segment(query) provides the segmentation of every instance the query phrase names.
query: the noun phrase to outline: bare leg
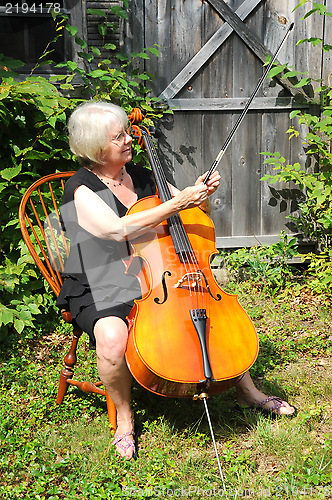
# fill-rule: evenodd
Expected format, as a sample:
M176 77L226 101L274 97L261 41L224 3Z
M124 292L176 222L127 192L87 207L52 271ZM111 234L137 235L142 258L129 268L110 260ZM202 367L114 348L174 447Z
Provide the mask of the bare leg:
M117 317L106 317L98 320L95 325L94 332L96 340L97 367L101 379L116 407L117 413L117 429L116 433L119 435L133 430L133 421L130 403L131 397L131 388L132 378L125 361L124 355L126 348L128 333L127 327L124 321ZM131 458L133 454L133 450L131 446L126 452L117 446L117 451L123 456ZM127 440L133 442L133 437L128 435Z
M254 384L249 373L250 372L246 372L239 383L236 385L237 395L237 400L240 405L257 405L268 397L265 394L257 389ZM279 408L279 414L290 415L294 413L294 408L287 403L287 406ZM273 407L273 403L272 401L265 404L263 407L267 409Z

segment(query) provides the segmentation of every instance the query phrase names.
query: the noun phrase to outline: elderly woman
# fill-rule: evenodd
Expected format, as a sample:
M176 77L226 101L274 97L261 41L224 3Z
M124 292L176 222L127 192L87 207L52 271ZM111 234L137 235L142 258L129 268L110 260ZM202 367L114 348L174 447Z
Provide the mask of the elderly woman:
M135 214L126 215L127 209L138 199L155 194L155 184L150 171L128 163L132 158L132 138L127 132L128 121L126 113L119 107L108 102L91 102L79 106L73 113L68 122L70 148L82 166L66 183L61 210L64 226L71 243L70 255L66 263L64 274L65 280L57 301L58 307L70 309L76 323L90 336L90 348L96 348L98 373L117 410L117 428L113 443L121 456L130 459L135 453L133 420L130 403L132 379L127 367L124 356L127 342L128 328L127 318L134 304L135 298L140 298L140 288L137 278L125 273L124 259L130 255L128 242L182 210L200 205L218 188L220 176L216 171L210 178L206 185L202 182L205 176L199 176L195 184L180 191L170 185L173 198L158 206ZM296 409L277 398L268 398L255 387L248 372L237 385L237 396L239 404L260 407L275 413L291 415Z

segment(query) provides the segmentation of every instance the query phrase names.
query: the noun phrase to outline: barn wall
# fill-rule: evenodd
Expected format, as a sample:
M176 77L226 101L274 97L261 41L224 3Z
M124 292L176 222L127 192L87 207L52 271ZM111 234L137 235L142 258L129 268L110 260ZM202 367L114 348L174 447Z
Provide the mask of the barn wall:
M296 9L297 0L229 0L226 5L244 21L245 26L240 24L235 32L232 16L226 23L224 18L229 12L216 12L225 7L220 0L133 0L124 43L130 50L159 44L160 57L147 60L144 68L154 74L153 93L163 98L174 110L173 116L168 116L162 123L163 136L159 142L160 156L169 177L180 189L191 183L212 164L262 74L262 54L265 59L266 49L274 53L291 21L296 23L277 59L300 71L307 72L314 78L330 79L331 69L331 56L322 53L321 46L314 47L306 43L296 46L298 39L321 36L326 43L331 43L331 19L323 16L311 16L304 21L300 20L308 6ZM313 92L312 88L296 90L288 81L283 85L275 79L265 81L218 168L222 176L221 186L211 199L211 215L217 230L217 243L219 247L237 246L275 241L282 230L292 230L286 217L295 206L297 192L292 185L274 186L280 192L272 191L268 183L259 181L263 174L272 170L263 163L262 151L280 151L289 163L298 161L305 166L306 159L301 139L290 141L286 132L291 124L288 113L295 108L308 108ZM332 11L331 0L326 0L327 8Z

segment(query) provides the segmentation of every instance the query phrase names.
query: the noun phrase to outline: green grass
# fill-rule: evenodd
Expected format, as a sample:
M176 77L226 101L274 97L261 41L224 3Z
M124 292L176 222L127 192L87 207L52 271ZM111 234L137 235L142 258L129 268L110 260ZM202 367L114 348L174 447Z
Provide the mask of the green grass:
M24 332L19 338L13 334L3 341L0 354L1 367L0 418L1 445L0 456L0 499L86 500L121 498L222 498L222 486L203 404L199 401L163 398L150 393L135 384L133 388L133 408L141 430L139 460L126 462L117 457L111 444L105 400L98 396L86 395L71 387L61 407L54 403L64 353L68 348L70 332L63 324L52 333ZM217 442L217 446L229 498L258 498L323 499L332 497L332 314L324 297L315 297L304 289L285 292L277 297L271 296L248 282L228 288L232 293L236 293L255 323L260 339L260 355L251 372L257 385L265 392L283 397L299 408L299 415L294 419L270 420L255 412L236 409L235 390L211 398L208 402ZM89 379L97 379L95 353L88 350L86 337L80 342L77 372Z

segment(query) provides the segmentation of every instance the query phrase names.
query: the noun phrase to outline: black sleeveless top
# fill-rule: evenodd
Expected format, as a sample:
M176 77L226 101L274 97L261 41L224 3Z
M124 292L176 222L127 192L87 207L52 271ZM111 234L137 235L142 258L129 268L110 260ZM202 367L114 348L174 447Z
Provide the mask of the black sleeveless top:
M91 171L82 167L66 182L60 211L62 220L63 229L70 242L70 252L62 274L65 279L57 300L57 307L70 311L74 319L91 337L94 323L100 317L112 315L112 307L116 311L128 311L128 307L123 310L122 305L126 304L130 309L134 303L134 299L140 297L140 289L138 281L135 276L126 274L123 259L130 255L130 246L127 241L119 242L98 238L82 228L78 223L74 200L74 193L79 186L84 185L93 191L120 217L126 215L127 209L105 184ZM126 164L126 169L132 180L138 199L155 194L156 190L154 179L151 170L130 164ZM79 320L83 310L90 306L89 313L89 325L81 324ZM114 312L116 316L123 317L124 313Z

